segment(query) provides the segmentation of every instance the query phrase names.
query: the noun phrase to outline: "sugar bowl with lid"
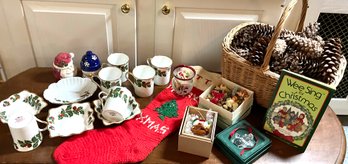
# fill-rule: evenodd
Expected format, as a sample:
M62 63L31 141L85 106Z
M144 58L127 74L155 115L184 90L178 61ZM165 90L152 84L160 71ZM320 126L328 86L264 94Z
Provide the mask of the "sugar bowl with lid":
M88 77L90 78L97 74L97 73L101 67L101 64L99 59L97 55L91 51L89 51L91 50L87 51L85 55L83 55L81 60L80 63L80 67L82 71L83 75L83 77Z

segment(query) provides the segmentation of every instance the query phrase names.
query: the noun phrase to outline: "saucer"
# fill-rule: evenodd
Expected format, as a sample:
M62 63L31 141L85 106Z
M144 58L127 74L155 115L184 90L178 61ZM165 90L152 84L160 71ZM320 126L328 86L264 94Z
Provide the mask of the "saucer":
M90 80L92 79L87 78L75 77L71 77L69 78L65 78L60 80L56 83L51 83L48 87L43 93L44 98L50 102L56 104L67 104L79 102L84 100L88 98L93 95L97 88L97 85Z
M48 129L51 138L59 136L61 137L65 137L76 134L79 134L87 130L90 130L94 128L93 124L94 120L93 114L93 110L88 102L84 103L75 103L67 105L63 105L59 107L50 109L49 112L47 119L46 119L48 123Z
M133 96L132 95L129 99L128 109L133 109L133 110L130 116L129 116L125 119L122 121L110 121L104 118L102 114L103 109L102 108L102 104L100 100L94 100L93 102L94 106L94 110L97 114L97 117L102 121L105 126L108 126L114 124L119 124L125 121L125 120L129 120L133 118L137 115L141 113L141 111L138 104Z
M6 123L7 123L9 115L14 111L29 110L31 114L35 115L39 113L43 108L47 106L47 103L40 97L34 93L32 93L26 90L24 90L20 92L12 95L8 98L0 102L0 118L1 122Z

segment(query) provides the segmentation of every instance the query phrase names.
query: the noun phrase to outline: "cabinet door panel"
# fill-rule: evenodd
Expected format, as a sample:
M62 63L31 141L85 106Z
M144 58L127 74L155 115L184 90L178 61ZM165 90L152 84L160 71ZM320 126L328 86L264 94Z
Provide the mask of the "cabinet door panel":
M0 38L0 51L6 73L9 78L33 66L46 67L51 67L54 58L60 51L71 52L75 54L74 62L77 67L82 56L87 50L91 50L97 54L104 63L108 55L114 52L122 52L127 54L130 58L129 63L131 68L135 67L137 58L136 49L136 5L135 0L50 0L43 1L39 0L2 0L0 3L0 20L5 23L0 29L0 33L3 37ZM125 3L131 7L128 13L123 13L121 8Z
M257 21L261 12L257 11L241 14L234 14L234 11L198 10L176 8L176 17L175 21L176 25L174 30L173 55L174 64L199 65L203 66L207 70L220 71L221 54L222 50L221 43L225 36L231 28L243 22L252 21Z
M135 21L134 12L126 14L120 13L121 1L114 1L114 4L98 4L76 3L56 2L24 1L23 4L29 31L31 38L36 60L38 66L51 66L53 57L61 51L72 52L76 53L74 60L77 64L81 59L82 55L88 50L92 50L100 57L102 61L106 61L106 57L113 52L124 52L130 56L130 64L132 68L135 64Z
M272 0L267 1L261 0L202 0L198 1L192 0L156 0L156 12L155 35L155 55L166 55L172 57L175 64L179 64L200 65L209 70L214 71L220 71L222 47L221 46L224 36L235 26L243 22L256 21L267 23L275 25L278 21L282 11L282 4L286 1ZM296 27L297 19L299 15L298 9L302 7L300 2L287 23L287 27L293 28ZM161 10L165 4L171 9L168 15L162 14Z

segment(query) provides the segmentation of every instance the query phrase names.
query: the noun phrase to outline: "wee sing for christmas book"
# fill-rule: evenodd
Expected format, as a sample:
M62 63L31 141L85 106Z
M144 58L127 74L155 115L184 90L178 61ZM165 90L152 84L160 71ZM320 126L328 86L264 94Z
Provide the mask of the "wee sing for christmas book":
M273 98L265 117L264 129L279 139L303 152L304 152L316 128L330 101L332 96L335 91L334 87L328 85L313 79L285 70L283 70L280 77L273 95Z

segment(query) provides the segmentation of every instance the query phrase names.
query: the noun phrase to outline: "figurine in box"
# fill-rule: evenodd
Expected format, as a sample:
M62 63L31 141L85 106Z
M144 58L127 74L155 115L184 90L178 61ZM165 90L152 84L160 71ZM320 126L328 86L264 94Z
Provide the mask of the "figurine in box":
M217 146L220 150L225 155L234 163L251 163L258 159L262 155L267 152L271 145L271 140L265 135L255 128L245 120L242 120L237 123L229 127L217 134L215 142Z
M74 67L73 61L74 55L73 53L62 52L58 54L57 54L53 62L53 71L54 77L58 80L62 79L63 78L72 77L76 75L76 71Z

